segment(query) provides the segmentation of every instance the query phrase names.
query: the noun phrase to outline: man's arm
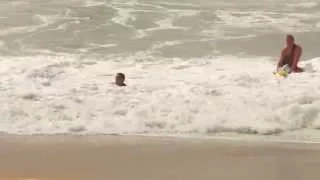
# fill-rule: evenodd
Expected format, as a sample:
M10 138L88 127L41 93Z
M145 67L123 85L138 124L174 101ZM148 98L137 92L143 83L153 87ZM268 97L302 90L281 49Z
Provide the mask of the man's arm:
M297 65L300 59L302 52L302 48L299 46L294 53L293 61L291 69L294 71L296 71L298 66Z
M284 59L285 50L284 48L281 52L280 58L277 64L277 71L279 69L281 64L283 63Z

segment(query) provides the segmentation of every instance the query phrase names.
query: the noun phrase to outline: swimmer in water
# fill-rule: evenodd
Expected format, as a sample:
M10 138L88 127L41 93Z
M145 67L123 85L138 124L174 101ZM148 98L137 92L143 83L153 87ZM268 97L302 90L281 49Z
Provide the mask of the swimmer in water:
M286 47L282 50L280 59L277 65L277 70L282 67L286 65L289 67L291 72L302 72L303 70L303 69L297 66L300 59L302 53L302 49L299 45L295 44L295 39L293 35L289 34L286 37Z
M115 79L115 84L118 86L126 86L125 82L124 84L125 79L125 75L122 73L117 73Z

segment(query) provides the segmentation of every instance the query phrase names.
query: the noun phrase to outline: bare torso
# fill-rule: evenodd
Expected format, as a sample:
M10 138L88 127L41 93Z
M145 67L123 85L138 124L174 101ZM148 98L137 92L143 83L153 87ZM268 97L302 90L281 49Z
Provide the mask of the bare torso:
M297 64L300 59L300 57L302 53L302 49L299 45L293 44L293 45L289 47L290 46L285 47L282 51L280 60L278 64L278 67L283 67L281 66L287 65L295 72L297 72L301 70L301 68L298 68Z

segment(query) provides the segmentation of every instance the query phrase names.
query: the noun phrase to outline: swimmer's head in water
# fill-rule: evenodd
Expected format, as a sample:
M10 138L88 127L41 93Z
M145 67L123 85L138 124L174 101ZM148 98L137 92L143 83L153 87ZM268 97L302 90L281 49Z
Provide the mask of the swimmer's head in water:
M292 34L288 34L286 37L286 42L288 46L290 46L294 44L295 39L293 35Z
M117 73L115 79L115 81L116 85L121 86L126 86L125 82L124 84L125 79L125 75L122 73Z

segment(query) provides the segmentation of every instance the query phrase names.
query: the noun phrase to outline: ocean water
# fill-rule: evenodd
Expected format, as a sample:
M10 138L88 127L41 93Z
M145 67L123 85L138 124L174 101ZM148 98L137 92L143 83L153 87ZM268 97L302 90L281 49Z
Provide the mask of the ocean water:
M150 135L154 134L179 136L183 135L200 136L238 135L273 136L320 141L320 50L320 2L316 0L172 0L45 0L1 0L0 8L0 132L14 134L131 134ZM300 65L306 69L305 73L291 75L287 78L277 78L272 74L287 33L293 33L304 51ZM117 87L112 84L116 72L126 73L128 87Z

